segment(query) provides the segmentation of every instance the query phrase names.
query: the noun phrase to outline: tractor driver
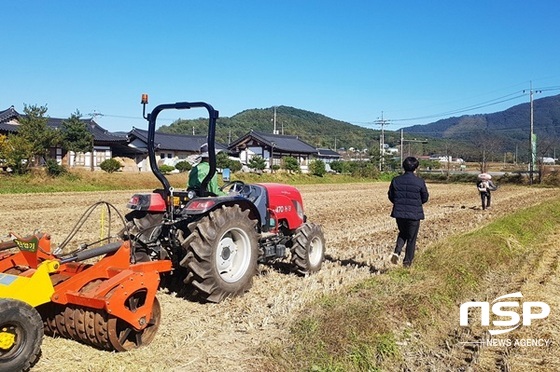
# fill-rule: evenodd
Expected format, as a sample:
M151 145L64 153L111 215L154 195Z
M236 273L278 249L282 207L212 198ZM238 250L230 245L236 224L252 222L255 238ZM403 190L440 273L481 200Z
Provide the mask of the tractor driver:
M208 173L210 168L208 150L208 146L205 142L200 148L200 160L198 164L192 168L189 174L187 189L199 189L204 179ZM217 181L217 174L215 173L208 183L207 187L207 191L217 196L227 195L226 193L219 189Z

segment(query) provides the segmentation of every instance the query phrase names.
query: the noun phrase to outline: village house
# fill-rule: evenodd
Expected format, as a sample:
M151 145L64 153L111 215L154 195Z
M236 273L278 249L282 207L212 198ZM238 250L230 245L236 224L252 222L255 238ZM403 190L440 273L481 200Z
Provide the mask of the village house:
M341 155L336 151L330 149L322 148L317 148L317 154L315 158L322 161L326 164L330 164L331 162L340 160L341 159Z
M188 161L193 163L195 159L200 153L200 146L207 142L207 136L198 136L173 134L155 132L154 143L156 147L156 156L159 166L163 164L173 166L180 161ZM138 171L151 171L148 156L147 146L148 138L148 131L134 128L128 134L128 146L135 150L135 154L134 158ZM228 150L226 146L216 141L215 146L216 153Z
M245 165L249 163L252 157L259 156L265 160L266 164L266 169L271 169L273 165L281 166L282 158L289 156L296 158L302 172L307 173L309 162L313 156L318 154L317 149L301 140L296 136L292 136L275 134L259 132L251 130L250 132L229 144L228 148L233 155L239 157L241 163Z
M51 157L57 160L58 164L63 164L72 167L84 167L90 169L99 169L99 164L105 160L115 157L128 157L134 154L134 150L129 147L127 143L127 138L125 134L112 133L107 131L96 123L93 118L81 119L89 131L93 134L94 139L93 144L93 152L83 153L66 152L60 147L51 148ZM8 135L17 133L19 129L21 115L12 107L0 112L0 134ZM59 131L65 119L47 117L47 126Z
M113 133L108 131L97 124L93 118L80 119L93 135L93 152L83 153L66 152L60 147L51 149L51 157L57 160L59 164L72 167L79 167L96 170L104 160L115 158L124 164L123 171L137 171L142 172L151 171L147 149L148 130L134 128L127 133L123 132ZM221 143L215 142L216 152L226 152L234 158L238 158L242 164L247 165L253 156L260 156L266 161L266 169L271 169L272 165L281 166L283 158L289 156L296 158L303 173L308 171L309 162L314 159L322 160L326 164L342 158L338 152L322 148L318 149L301 140L298 136L273 134L255 131L251 131L227 146ZM156 156L158 160L158 166L164 164L174 166L177 162L185 160L193 163L200 152L200 146L208 140L206 136L183 135L155 132ZM19 128L21 115L12 107L0 112L0 134L8 135L17 133ZM59 131L65 119L47 117L47 125Z

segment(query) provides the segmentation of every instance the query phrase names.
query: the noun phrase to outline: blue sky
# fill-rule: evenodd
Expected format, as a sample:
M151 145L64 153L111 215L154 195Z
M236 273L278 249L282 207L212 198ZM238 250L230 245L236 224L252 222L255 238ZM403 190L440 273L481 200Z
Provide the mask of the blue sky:
M560 49L557 44L560 33L560 2L555 0L539 1L514 0L414 1L247 0L217 1L2 1L2 88L0 92L0 111L12 105L21 113L25 104L47 106L50 117L66 118L78 109L85 118L94 112L104 114L96 120L109 131L129 131L132 127L145 128L140 101L142 92L150 95L149 109L160 103L183 101L206 101L219 110L221 116L231 116L246 109L288 105L367 127L378 128L373 122L382 115L391 122L388 131L458 115L495 112L530 100L522 90L546 88L534 98L560 94ZM161 113L162 124L169 124L173 119L204 116L203 111L189 112Z

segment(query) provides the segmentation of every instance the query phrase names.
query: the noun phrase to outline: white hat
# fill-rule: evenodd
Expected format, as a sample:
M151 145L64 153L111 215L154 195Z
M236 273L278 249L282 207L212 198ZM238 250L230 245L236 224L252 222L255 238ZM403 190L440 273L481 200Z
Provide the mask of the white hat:
M492 176L490 174L486 173L482 173L478 175L478 178L482 180L491 180Z
M208 145L209 144L205 143L200 146L200 152L201 152L200 156L203 158L208 158L209 156L208 149Z

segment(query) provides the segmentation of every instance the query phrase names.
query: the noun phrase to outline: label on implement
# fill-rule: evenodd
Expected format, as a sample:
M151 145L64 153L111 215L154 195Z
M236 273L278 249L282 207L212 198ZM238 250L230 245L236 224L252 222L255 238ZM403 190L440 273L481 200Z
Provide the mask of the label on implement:
M0 274L0 285L3 285L8 286L12 284L18 277L18 276L7 274Z
M36 252L38 248L39 239L35 236L30 239L26 240L19 239L17 238L13 240L14 242L21 251Z

